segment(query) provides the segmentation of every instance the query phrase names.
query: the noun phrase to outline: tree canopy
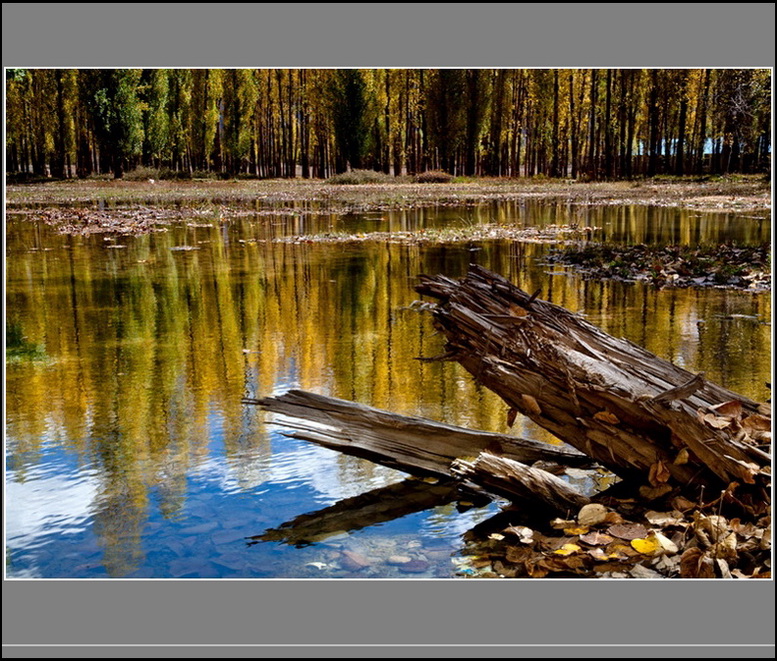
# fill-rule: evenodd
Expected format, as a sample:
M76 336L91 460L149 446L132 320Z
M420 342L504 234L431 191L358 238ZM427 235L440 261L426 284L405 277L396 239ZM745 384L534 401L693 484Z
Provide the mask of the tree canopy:
M439 169L455 175L581 177L594 180L663 174L712 174L771 172L771 71L764 69L551 69L327 70L305 69L178 69L124 70L10 69L6 71L6 155L8 172L60 178L105 173L118 177L139 166L157 168L173 176L207 175L273 177L326 177L349 168L370 168L397 175Z

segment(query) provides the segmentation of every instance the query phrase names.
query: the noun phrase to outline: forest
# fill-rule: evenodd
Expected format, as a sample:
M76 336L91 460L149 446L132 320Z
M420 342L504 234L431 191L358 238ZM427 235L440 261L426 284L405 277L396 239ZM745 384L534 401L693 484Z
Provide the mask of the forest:
M353 169L369 169L395 176L437 170L456 176L569 178L588 181L627 179L638 176L770 173L771 141L771 71L760 69L515 69L6 69L6 172L14 180L83 178L107 174L119 179L140 167L160 178L324 178Z

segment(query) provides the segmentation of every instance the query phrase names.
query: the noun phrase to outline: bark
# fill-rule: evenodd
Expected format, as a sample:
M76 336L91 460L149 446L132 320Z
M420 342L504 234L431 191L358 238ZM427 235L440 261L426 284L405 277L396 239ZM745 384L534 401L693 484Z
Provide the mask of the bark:
M741 486L729 492L750 514L769 510L770 456L759 444L756 426L769 428L771 414L761 405L686 371L624 339L614 338L563 308L529 295L498 275L473 265L468 275L458 282L443 276L422 276L416 291L439 299L434 315L437 326L447 338L447 351L481 382L501 396L508 405L621 476L648 482L654 487L666 484L698 497L699 488L726 489L735 481Z

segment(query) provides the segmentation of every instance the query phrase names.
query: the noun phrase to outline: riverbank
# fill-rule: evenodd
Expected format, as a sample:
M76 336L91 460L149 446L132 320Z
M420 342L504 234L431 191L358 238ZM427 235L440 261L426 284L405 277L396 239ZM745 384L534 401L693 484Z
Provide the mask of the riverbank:
M478 179L449 183L393 183L339 185L320 180L251 180L131 181L102 179L55 181L40 184L8 185L6 189L6 209L10 211L33 208L69 207L104 208L171 207L216 210L223 214L262 210L278 213L347 213L489 203L495 201L530 200L591 206L622 205L648 205L690 208L698 211L752 213L765 218L771 211L770 181L762 176L738 176L734 177L660 178L630 181L583 183L567 180Z

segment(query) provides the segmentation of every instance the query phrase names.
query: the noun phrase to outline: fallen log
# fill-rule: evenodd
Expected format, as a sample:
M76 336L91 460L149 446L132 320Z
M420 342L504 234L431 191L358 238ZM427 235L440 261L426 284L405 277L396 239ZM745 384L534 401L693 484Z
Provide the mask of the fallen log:
M522 291L501 276L473 265L466 277L458 281L442 276L422 276L416 291L439 300L433 311L436 326L446 337L445 353L462 364L478 381L501 396L509 406L508 420L519 412L624 478L640 480L654 488L679 487L699 498L699 489L727 490L729 502L735 501L752 515L764 512L770 508L771 409L678 367L627 340L613 337L572 312Z
M451 477L450 465L455 459L476 457L480 452L487 450L513 460L528 463L544 460L572 466L584 466L592 463L588 457L570 448L556 447L545 443L494 433L467 429L419 417L404 416L348 401L298 390L292 390L279 396L259 399L244 398L243 403L258 405L263 409L286 417L284 425L295 429L289 436L310 441L350 454L375 461L418 476Z
M469 430L423 418L403 416L356 403L297 390L293 390L279 396L257 399L245 398L244 403L257 405L266 410L284 416L283 425L295 429L286 436L311 442L418 476L431 476L444 479L457 478L462 474L462 465L453 466L456 460L476 459L476 464L500 459L512 468L501 475L491 475L487 481L479 471L466 475L469 488L510 498L516 501L543 505L563 512L570 509L570 502L586 503L587 499L576 492L563 480L539 468L530 468L522 464L542 461L565 465L583 466L591 464L591 460L577 451L534 441L489 432Z

